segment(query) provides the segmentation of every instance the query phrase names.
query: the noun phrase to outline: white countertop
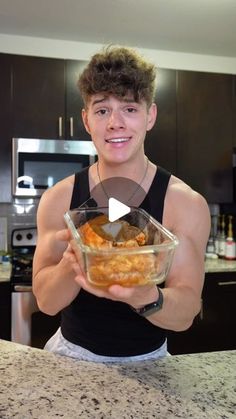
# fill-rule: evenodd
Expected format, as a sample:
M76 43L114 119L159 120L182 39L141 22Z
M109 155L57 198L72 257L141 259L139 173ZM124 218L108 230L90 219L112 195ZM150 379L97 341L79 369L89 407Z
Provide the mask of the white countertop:
M205 271L206 273L217 272L236 272L236 260L231 260L233 261L217 258L219 259L206 259L205 262Z
M217 272L236 272L236 260L231 261L220 259L206 259L205 262L205 271L206 273ZM2 264L0 264L0 282L2 282L9 281L11 272L11 265L7 266L5 266Z
M58 417L72 419L118 419L147 419L151 418L166 419L180 418L185 419L235 419L236 405L236 351L214 352L210 353L172 356L157 360L124 364L99 364L82 361L78 361L42 350L0 340L0 349L1 353L0 364L1 375L0 386L0 417L4 419L8 418L27 419L49 419Z
M7 266L2 264L0 264L0 282L5 282L10 280L11 270L11 265Z

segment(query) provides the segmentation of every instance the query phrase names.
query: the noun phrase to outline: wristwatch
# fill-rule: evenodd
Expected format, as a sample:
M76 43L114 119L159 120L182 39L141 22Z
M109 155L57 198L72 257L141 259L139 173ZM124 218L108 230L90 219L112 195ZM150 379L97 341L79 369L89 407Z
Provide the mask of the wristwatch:
M138 314L143 317L147 317L154 313L158 311L162 308L163 304L163 294L160 288L158 287L157 286L159 293L158 299L154 302L146 305L140 308L136 309L132 307L131 308Z

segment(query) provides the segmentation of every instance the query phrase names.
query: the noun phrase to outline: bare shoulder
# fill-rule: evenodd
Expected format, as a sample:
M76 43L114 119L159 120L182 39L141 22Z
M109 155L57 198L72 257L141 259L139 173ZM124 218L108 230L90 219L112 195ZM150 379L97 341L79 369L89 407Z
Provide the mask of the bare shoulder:
M208 236L209 232L210 226L210 216L208 204L203 196L194 190L184 182L175 176L171 176L170 182L168 188L166 198L164 214L164 223L173 231L177 232L180 228L186 230L186 231L194 229L196 233L204 230Z
M57 228L64 228L65 226L63 222L63 215L69 208L73 189L74 181L74 174L58 182L57 184L45 191L40 200L37 217L37 222L39 228L43 226L53 228L53 226L57 225Z

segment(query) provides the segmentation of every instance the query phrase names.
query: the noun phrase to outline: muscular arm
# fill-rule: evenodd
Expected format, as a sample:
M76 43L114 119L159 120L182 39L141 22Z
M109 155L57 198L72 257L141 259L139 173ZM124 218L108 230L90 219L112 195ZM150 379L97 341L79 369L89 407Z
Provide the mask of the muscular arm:
M79 284L75 282L75 272L69 259L62 256L68 245L67 241L68 237L66 231L64 235L64 241L59 240L60 234L57 233L61 230L66 228L63 219L63 214L68 210L72 189L72 184L69 177L67 180L60 182L51 189L45 192L40 201L37 214L37 225L38 235L36 251L34 256L33 265L33 291L40 309L47 314L53 315L69 304L79 292L80 288Z
M190 327L194 318L200 310L201 298L201 294L204 282L204 259L205 251L210 229L210 221L209 210L206 202L203 197L198 194L182 182L175 179L169 187L165 202L163 224L177 236L179 240L179 245L176 251L171 270L166 281L163 291L164 299L164 304L160 311L149 316L147 320L158 326L163 328L177 331L184 330ZM92 286L80 275L76 279L83 288L97 296L125 302L133 307L138 308L157 300L158 296L158 291L156 285L148 285L141 287L124 288L118 285L113 285L107 290L98 289Z
M200 195L188 188L181 190L174 191L169 200L164 220L169 228L175 233L179 240L179 245L176 251L171 271L166 281L164 292L164 302L163 309L149 318L152 323L164 328L177 331L184 330L191 326L193 320L200 310L201 302L201 295L204 282L205 271L204 268L204 259L207 241L209 236L210 228L210 219L209 210L206 202ZM174 205L173 201L176 195L179 195ZM171 217L171 211L175 211L175 215ZM173 189L178 188L178 185L174 185Z
M163 289L164 300L163 309L147 318L154 324L166 329L178 331L185 330L190 327L194 318L200 310L201 300L201 294L204 282L204 261L205 251L210 229L210 219L208 206L204 198L183 183L175 180L169 187L164 210L163 224L175 234L179 240L179 244L176 250L171 270L166 281L164 291ZM153 290L153 297L152 301L155 301L154 294L158 295L157 290ZM150 292L147 303L151 302L151 289Z

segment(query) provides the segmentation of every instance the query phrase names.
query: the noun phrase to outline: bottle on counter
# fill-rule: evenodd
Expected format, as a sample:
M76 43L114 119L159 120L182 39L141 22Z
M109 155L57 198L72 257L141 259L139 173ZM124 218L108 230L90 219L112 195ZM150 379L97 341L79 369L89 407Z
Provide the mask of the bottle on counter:
M229 219L227 237L225 243L225 259L232 260L236 258L236 245L235 241L233 237L233 216L231 215L228 216Z
M225 225L225 214L222 214L221 217L220 231L220 235L218 243L218 256L221 258L225 258L225 252L226 242Z
M214 238L215 251L216 255L220 256L219 255L219 243L221 235L221 216L222 215L218 214L217 219L217 225L216 234Z
M208 257L212 257L210 256L215 254L215 247L214 234L213 223L211 223L211 227L210 236L209 235L206 251L206 256Z
M2 270L9 270L11 266L11 258L9 254L7 252L6 254L2 256L2 262L1 260L2 266Z

